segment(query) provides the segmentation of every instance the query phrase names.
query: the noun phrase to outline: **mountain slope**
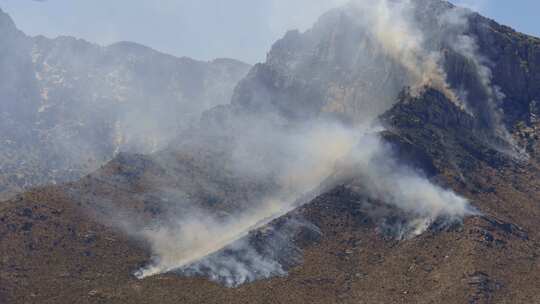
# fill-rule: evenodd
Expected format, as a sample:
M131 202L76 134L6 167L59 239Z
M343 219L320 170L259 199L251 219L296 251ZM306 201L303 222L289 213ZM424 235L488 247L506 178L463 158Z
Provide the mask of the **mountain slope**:
M291 33L275 45L266 63L255 66L237 88L231 103L206 112L200 125L189 129L164 150L149 156L122 154L96 172L74 183L32 190L0 205L0 250L3 254L0 266L0 298L9 302L80 303L269 303L527 303L538 301L540 241L538 218L539 179L538 128L534 105L539 43L537 39L520 34L475 14L467 14L467 31L458 30L458 37L470 35L482 46L477 50L494 64L491 77L482 78L488 66L479 57L455 48L449 39L441 42L446 80L453 91L466 91L459 102L443 87L432 81L418 83L402 60L388 58L376 40L365 40L365 28L356 26L349 15L338 10L331 12L306 34ZM153 226L173 227L194 207L240 223L244 218L236 216L282 188L282 178L296 187L317 173L285 175L311 158L314 151L335 149L339 132L317 138L304 149L296 149L311 133L303 133L283 141L280 131L296 133L299 124L337 119L343 124L363 120L362 111L354 111L355 106L369 108L371 97L388 98L387 103L373 105L383 127L371 130L400 162L409 166L405 177L420 176L467 199L476 210L457 222L439 216L428 222L423 233L410 238L404 232L416 214L385 195L372 196L373 177L362 171L362 163L350 163L339 157L320 184L306 183L317 190L299 197L295 209L254 228L237 240L172 273L158 274L139 280L133 274L169 256L158 253L177 250L179 256L192 248L181 246L182 229L145 230ZM356 60L334 54L349 54L355 43L363 41L375 55L372 68L368 60ZM373 71L372 85L385 92L390 89L396 96L364 93L362 67ZM445 16L453 7L443 1L418 0L422 8ZM497 85L505 95L496 98L503 106L495 110L489 98ZM510 70L527 76L513 84L506 82ZM383 153L376 165L392 167L393 159ZM230 223L217 221L224 224L209 232L225 236ZM192 234L206 240L204 219ZM494 126L507 129L511 140L492 130ZM291 157L289 151L304 152L292 161L276 162ZM232 277L234 289L225 287L223 277ZM526 148L527 155L515 153L509 146ZM527 51L518 55L518 68L514 51L523 46ZM413 191L421 194L430 190L412 185ZM165 250L156 248L161 236L166 243ZM515 86L527 87L527 93L511 90ZM315 157L317 169L328 164ZM419 20L429 24L440 15ZM144 233L160 231L151 239ZM260 152L253 160L248 152ZM288 198L286 190L276 192ZM368 141L361 148L376 144Z
M182 130L198 119L202 112L217 105L228 103L235 85L248 71L249 65L230 59L218 59L211 62L202 62L186 58L177 58L134 43L124 42L103 47L70 37L51 39L43 37L28 37L18 30L9 16L1 11L0 16L0 38L3 42L0 54L0 72L3 76L0 90L2 123L0 162L1 198L33 186L53 183L76 179L92 171L121 151L148 153L163 147Z

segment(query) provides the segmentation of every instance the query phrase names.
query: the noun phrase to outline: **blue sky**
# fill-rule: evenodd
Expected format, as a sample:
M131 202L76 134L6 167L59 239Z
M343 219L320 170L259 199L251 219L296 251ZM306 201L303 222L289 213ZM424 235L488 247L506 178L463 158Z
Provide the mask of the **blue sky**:
M21 30L31 35L42 34L49 37L55 37L59 35L70 35L102 44L109 44L116 41L134 41L177 56L188 56L198 59L207 60L218 57L232 57L252 63L264 60L267 51L273 42L281 36L288 29L295 28L306 29L326 10L347 2L347 0L49 0L45 1L25 0L0 0L0 7L11 15ZM538 17L540 10L540 0L460 0L455 2L472 7L487 16L524 32L540 36L540 22Z

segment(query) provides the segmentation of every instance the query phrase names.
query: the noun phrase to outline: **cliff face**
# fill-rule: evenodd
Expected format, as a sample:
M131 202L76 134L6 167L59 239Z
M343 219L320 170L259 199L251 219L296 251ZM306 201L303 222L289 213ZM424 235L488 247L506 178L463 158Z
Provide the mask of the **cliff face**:
M198 119L203 111L218 105L228 103L235 85L248 71L249 65L230 59L220 59L210 62L202 62L186 58L178 58L161 53L141 45L125 42L103 47L70 37L51 39L43 37L28 37L18 30L10 17L2 12L0 18L0 72L2 79L0 86L0 109L2 133L0 137L0 178L2 182L0 197L5 198L28 187L76 179L96 169L122 151L149 153L162 148L182 130Z
M465 34L474 37L478 54L488 69L484 72L500 93L499 104L504 113L503 120L510 129L514 129L519 122L529 123L535 119L537 108L536 104L539 97L538 78L538 71L540 39L519 33L508 27L501 25L477 14L470 14L467 19L469 26ZM472 64L470 60L454 54L448 57L446 67L451 84L456 87L467 87L471 98L478 100L486 99L486 93L481 90L481 80L476 76L471 75ZM480 112L486 106L480 103L476 111Z
M48 299L57 295L62 285L61 299L52 301L58 303L77 301L91 303L103 301L114 303L144 303L158 300L166 303L207 301L218 303L230 301L245 303L277 299L294 303L328 303L339 301L354 303L359 301L380 302L502 303L506 301L525 303L536 296L538 285L539 228L537 219L540 213L537 203L540 169L537 158L531 158L525 163L517 162L485 145L485 140L467 132L474 125L473 118L458 108L440 92L429 90L421 96L404 98L383 117L389 130L381 134L409 164L422 169L440 184L451 188L470 199L481 214L465 219L463 225L440 229L435 225L425 233L410 240L398 241L393 237L393 229L401 223L403 214L383 202L365 199L362 179L351 180L332 189L291 213L271 223L269 227L250 233L249 241L264 254L286 254L278 257L287 268L287 276L258 281L230 289L210 282L203 278L171 274L139 280L129 274L150 259L148 244L128 237L113 224L104 221L113 211L141 223L166 217L172 205L158 189L169 186L181 190L192 189L199 202L214 203L208 208L230 212L228 198L242 199L241 193L264 193L246 188L250 181L233 181L230 176L215 176L220 170L207 162L177 161L174 175L154 160L139 156L120 156L99 173L72 184L35 190L3 204L0 220L1 251L5 253L1 270L3 282L0 293L8 302L23 302L27 299ZM283 231L287 231L292 245L275 247ZM316 230L301 228L286 228L290 222L309 222ZM241 253L233 247L221 253L230 259ZM189 187L180 179L193 177L193 185ZM205 198L210 188L218 191ZM178 194L170 193L173 200Z
M491 68L494 82L506 96L502 105L506 118L510 123L521 120L526 121L534 120L533 116L537 115L537 104L540 97L540 88L539 84L540 74L539 68L540 62L540 42L538 38L519 33L508 27L498 24L494 21L485 19L479 15L472 15L471 20L471 31L475 36L482 53L491 63Z

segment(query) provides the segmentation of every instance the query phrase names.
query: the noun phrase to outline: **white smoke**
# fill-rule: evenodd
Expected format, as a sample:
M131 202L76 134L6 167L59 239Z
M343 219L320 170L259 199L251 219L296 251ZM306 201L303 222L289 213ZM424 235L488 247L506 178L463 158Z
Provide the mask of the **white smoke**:
M159 225L142 231L140 235L150 243L154 257L150 264L137 271L136 275L140 278L177 270L190 275L196 274L207 275L212 279L232 286L275 275L283 275L287 270L277 260L260 255L246 239L251 232L265 227L274 220L315 198L325 189L345 183L370 200L393 206L408 216L397 237L401 239L414 237L424 232L440 219L453 223L476 213L467 200L434 184L419 172L399 162L391 149L377 136L381 129L373 126L378 117L368 117L352 126L318 119L300 122L292 122L279 118L257 115L233 117L234 142L231 157L222 161L236 173L253 180L267 180L274 185L271 194L253 201L247 210L219 217L200 210L194 212L186 211L184 216L173 220L173 224ZM417 94L426 86L437 88L460 107L465 106L449 86L442 62L443 58L440 47L445 38L438 36L436 42L426 39L433 36L415 20L415 1L358 1L351 3L348 7L363 27L378 43L385 54L405 67L409 83L403 83L403 87L410 86ZM444 26L453 27L455 50L475 63L484 85L490 89L490 98L496 99L500 97L491 82L491 76L471 38L463 34L459 20L443 19ZM233 256L219 254L225 250L241 252L244 262Z
M371 199L382 201L411 215L408 221L409 227L397 238L407 238L421 234L438 219L459 220L473 212L466 200L431 183L419 173L399 164L392 154L391 148L383 143L377 135L380 128L361 126L352 128L339 124L318 121L285 128L271 127L267 122L262 121L238 137L235 146L234 166L241 174L258 179L262 177L275 179L278 186L271 196L253 202L248 210L218 217L202 210L190 211L184 209L184 215L170 223L143 230L140 235L150 243L154 257L152 263L136 272L136 276L141 278L176 270L189 274L203 274L230 286L285 273L284 267L276 260L258 254L246 239L249 233L267 226L272 221L285 215L301 205L310 201L320 194L320 190L335 186L351 177L355 178L363 188L359 191ZM217 254L226 248L233 251L240 251L241 261L233 256ZM277 244L275 250L281 250Z
M408 226L398 238L409 238L422 234L436 221L442 217L451 222L462 219L464 216L471 215L476 213L466 200L449 190L445 190L431 182L417 171L397 161L393 154L392 149L377 136L369 135L364 137L352 152L349 163L345 163L345 171L350 173L357 181L352 184L357 186L356 191L364 194L370 199L383 202L396 207L410 216Z
M142 231L142 236L150 242L156 257L156 263L138 271L136 275L141 278L178 269L196 262L205 257L219 251L225 247L238 241L244 237L251 231L258 229L272 220L286 213L287 204L277 201L267 201L253 212L248 212L225 219L220 219L208 214L197 211L188 213L188 217L180 219L171 226L159 227Z
M441 26L447 28L449 34L446 40L452 50L466 58L474 67L487 99L485 103L487 107L480 110L489 113L491 126L494 130L495 135L509 144L517 151L520 150L515 143L503 120L503 113L500 106L506 96L497 85L493 84L493 77L491 69L491 62L484 56L481 53L476 39L467 33L469 26L469 21L468 17L474 12L465 8L455 7L441 16L440 21ZM473 100L468 100L467 103L473 103Z
M403 65L408 73L411 80L410 85L415 93L427 86L432 87L441 91L452 101L459 103L458 99L447 82L445 73L440 64L442 57L438 50L431 50L425 46L427 42L424 32L415 19L416 3L412 0L393 1L385 0L366 1L362 0L355 0L350 4L354 12L360 17L359 21L376 39L389 56Z
M149 229L142 232L142 236L149 241L157 258L155 263L137 273L140 278L181 268L216 252L246 236L250 232L266 225L273 220L286 214L294 209L298 200L309 193L307 200L313 199L317 193L313 192L321 182L331 174L335 167L335 161L344 157L351 151L360 133L356 133L341 127L324 123L298 127L293 130L271 126L270 122L261 121L236 139L232 160L235 171L255 179L273 179L278 184L278 188L270 197L262 198L257 202L252 202L252 206L249 210L220 219L199 210L192 212L186 211L188 215L178 219L174 225ZM248 119L249 125L255 120Z
M473 116L482 111L482 116L489 116L489 123L495 136L509 144L518 150L503 120L503 115L500 106L505 97L500 87L494 84L489 59L482 55L475 37L468 33L469 26L469 18L474 12L465 8L452 6L443 1L402 0L398 1L386 0L367 1L363 0L353 0L350 5L349 11L368 32L380 45L382 51L401 64L407 71L409 82L401 85L411 87L411 93L416 96L426 87L432 87L443 93L460 108ZM476 74L485 93L485 100L481 101L486 106L479 109L473 105L480 101L467 99L467 92L460 92L465 88L452 88L444 67L445 57L445 48L449 48L454 52L464 57L473 67Z
M176 197L180 212L172 214L165 220L141 229L135 229L133 225L125 225L126 229L148 242L154 256L149 264L136 271L136 276L141 278L178 270L189 275L202 274L230 286L286 273L286 267L274 256L261 254L247 239L251 232L266 228L272 222L310 201L327 189L345 182L370 200L393 206L407 215L405 226L396 237L402 239L419 235L440 219L453 222L475 213L467 200L432 183L420 173L399 162L390 149L377 135L382 129L373 126L375 115L356 121L353 126L321 119L311 121L293 122L280 118L257 115L233 117L231 129L232 150L226 150L221 163L237 176L258 181L268 180L269 193L252 200L246 209L227 213L219 213L192 206L188 196L182 193ZM405 68L407 80L399 89L409 86L416 95L426 86L436 88L459 106L464 108L464 103L450 87L442 62L444 57L440 49L441 42L450 42L450 47L473 63L487 93L489 107L497 133L504 138L509 137L498 111L498 102L504 97L494 84L488 62L481 56L475 39L465 34L468 25L463 10L449 10L438 26L451 28L449 32L439 32L436 43L431 40L435 29L427 29L416 20L416 0L355 0L345 9L378 45L382 53ZM121 105L121 123L117 124L118 144L127 143L153 151L162 146L158 142L167 142L177 134L169 124L164 124L168 114L174 116L179 111L171 111L168 104L154 112L147 111L152 105L143 97L138 111L129 112ZM220 150L212 142L201 142L202 147ZM109 90L99 82L96 91L102 92ZM271 244L277 252L282 249L283 243ZM232 255L222 254L225 250L236 252ZM393 101L399 92L391 92ZM81 144L83 152L91 148ZM87 155L78 150L74 155ZM439 37L449 33L454 35L447 37ZM380 104L380 99L369 101ZM203 109L193 110L198 115ZM114 90L109 95L117 97ZM207 130L218 133L223 130Z

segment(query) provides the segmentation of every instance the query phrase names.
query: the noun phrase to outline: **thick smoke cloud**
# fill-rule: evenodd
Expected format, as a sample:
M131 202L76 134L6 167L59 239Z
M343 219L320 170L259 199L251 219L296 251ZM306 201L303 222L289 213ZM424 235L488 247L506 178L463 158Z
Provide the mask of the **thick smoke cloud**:
M269 194L252 201L247 209L220 216L201 210L186 210L182 216L143 230L136 234L150 243L155 258L149 264L135 273L140 278L176 270L189 275L207 275L212 279L232 286L275 275L283 275L287 269L278 260L259 253L248 240L250 232L266 227L269 223L311 200L328 189L341 184L347 184L373 202L380 202L398 209L407 216L393 237L407 239L421 234L438 221L450 224L476 213L467 200L434 184L419 172L398 161L391 148L377 136L382 129L377 127L377 115L365 117L350 124L319 118L296 121L271 112L266 115L241 112L231 114L227 123L233 143L225 162L236 174L255 180L267 180L271 190ZM435 87L464 110L471 108L472 101L465 98L466 94L457 94L449 83L444 67L444 54L441 49L446 46L473 62L483 86L488 93L488 100L496 128L504 128L497 118L497 99L502 96L492 84L490 73L472 38L465 34L466 22L456 16L453 8L443 5L443 11L450 12L441 21L435 16L428 20L418 21L419 16L427 13L416 6L420 1L367 1L355 1L343 9L344 13L353 15L363 29L380 47L375 49L402 65L407 74L406 81L400 84L402 89L409 87L414 94L421 94L424 87ZM290 242L274 246L275 251L291 246ZM376 82L386 79L372 79Z
M405 73L396 90L379 95L366 91L357 93L371 97L362 99L367 105L378 109L348 124L330 119L316 118L297 121L276 113L231 113L223 128L216 126L204 131L214 136L231 138L228 145L223 146L203 136L197 146L224 156L217 162L235 175L264 184L267 189L250 199L248 206L239 210L219 212L196 206L186 194L165 189L157 195L171 200L175 210L158 221L143 228L123 218L121 225L128 233L146 241L152 249L153 259L134 274L141 278L176 270L187 275L205 275L228 286L233 286L263 278L286 274L286 268L278 253L284 250L296 251L291 236L295 229L279 231L265 249L261 250L250 241L250 234L261 229L270 229L268 225L335 186L346 183L370 200L392 206L406 215L404 223L393 236L399 239L407 239L423 233L436 221L455 222L476 213L467 200L434 184L420 173L399 162L391 149L378 137L377 116L392 106L401 90L409 86L413 94L421 94L424 87L435 87L459 106L475 115L473 100L469 100L466 93L457 94L451 85L444 67L445 56L441 49L445 45L472 62L486 94L487 110L496 133L505 140L509 137L498 112L498 103L504 96L493 84L488 62L481 55L473 37L466 35L468 11L449 9L439 21L435 13L434 22L419 22L421 11L417 5L423 1L356 0L342 9L377 46L368 50L355 46L366 62L376 56L397 62ZM105 93L104 102L114 100L113 109L96 110L95 95L89 94L88 109L93 109L88 118L57 128L51 134L56 142L63 144L64 155L76 162L89 158L88 153L94 149L87 141L80 142L70 135L76 125L98 121L104 112L111 112L115 118L112 147L112 156L123 149L130 151L154 152L170 142L176 135L176 130L189 128L178 124L187 122L216 103L189 105L190 100L182 95L182 90L172 90L180 95L162 95L161 89L154 89L152 98L161 102L156 108L146 96L124 95L124 86L136 76L124 66L132 66L138 56L128 56L124 62L106 66L100 74L109 77L85 83L85 91ZM94 72L73 54L52 50L46 59L34 52L33 64L44 67L37 73L55 83L66 76L53 69L48 62L57 57L63 58L76 75ZM50 91L40 84L42 102L48 101ZM142 50L134 45L117 45L110 50L116 55L116 48ZM385 82L388 75L380 75L372 83ZM359 77L367 79L375 77L367 71ZM85 46L101 54L102 48L95 46ZM216 101L214 94L201 100ZM373 96L383 96L391 101L381 101ZM143 69L144 76L154 69L151 63L149 70ZM151 86L156 84L145 79L141 83ZM171 163L163 162L163 168L172 167ZM315 231L317 227L301 224ZM118 79L118 74L125 75L126 79ZM162 68L171 65L164 62Z
M407 76L406 81L400 83L399 88L410 87L412 94L419 94L427 85L442 92L459 107L475 117L490 129L494 136L514 149L519 150L514 143L504 123L500 105L505 96L499 87L493 83L489 60L481 54L475 37L469 31L469 19L475 13L468 9L453 6L443 1L410 0L392 1L385 0L371 1L356 0L349 3L346 11L362 28L366 29L366 35L378 44L380 52L399 63L405 69ZM472 66L471 72L478 80L480 88L468 87L462 83L456 83L450 79L445 66L450 57L460 56L466 60L466 64ZM392 92L392 98L394 101L396 92Z
M429 181L423 174L397 161L392 149L377 136L369 135L361 138L358 145L350 155L350 163L344 163L345 167L344 171L349 173L357 181L352 183L357 187L356 191L365 195L372 200L379 201L397 207L408 216L406 226L401 228L395 237L399 239L405 239L420 235L439 219L444 218L447 224L458 222L465 216L476 214L475 210L469 205L468 201L449 190L445 190Z
M218 217L207 211L195 210L184 210L183 215L165 224L143 230L138 236L148 241L154 254L154 260L147 266L137 271L135 276L142 278L174 270L187 275L205 275L228 286L234 286L259 279L285 274L285 268L276 257L279 251L294 247L291 236L271 245L271 255L261 254L249 240L249 233L265 227L271 222L313 199L324 191L351 180L358 180L358 191L370 199L384 202L401 210L407 215L406 223L394 237L404 239L421 234L437 220L443 218L448 222L460 221L464 216L474 214L466 199L460 197L431 183L419 173L398 163L392 154L391 148L383 143L377 135L381 128L344 126L340 124L319 121L280 128L268 122L261 123L236 138L234 156L234 166L241 174L257 179L273 180L277 186L271 195L253 203L247 210ZM269 151L262 159L258 158L263 150Z
M240 175L247 176L255 180L268 180L268 184L275 184L275 190L268 196L252 202L248 210L227 216L223 219L201 211L183 211L187 215L180 218L171 226L160 226L142 232L144 239L149 239L159 262L139 272L138 276L142 277L180 268L195 262L245 237L248 233L261 227L291 211L301 203L314 198L318 193L317 188L322 181L331 175L335 167L335 161L344 157L350 152L359 134L340 126L325 123L307 124L295 127L279 125L270 119L259 116L244 118L236 117L234 129L240 135L236 135L231 159L233 170Z
M427 86L433 87L444 93L453 101L458 102L457 98L446 81L446 75L440 64L441 54L436 50L428 48L426 38L422 28L415 20L416 3L412 0L396 1L379 0L375 1L365 1L357 0L350 3L352 13L362 17L357 19L375 39L389 56L403 65L408 73L413 91L418 91Z

